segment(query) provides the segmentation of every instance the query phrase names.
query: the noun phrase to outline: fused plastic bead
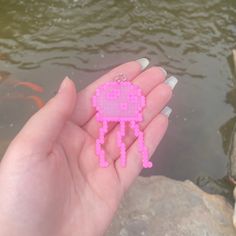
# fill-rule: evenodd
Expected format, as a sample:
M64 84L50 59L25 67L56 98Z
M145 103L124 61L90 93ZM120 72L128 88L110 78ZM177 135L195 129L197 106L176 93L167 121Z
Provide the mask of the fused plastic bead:
M144 143L144 136L143 132L139 128L137 122L143 121L142 110L145 105L145 98L142 94L141 89L137 86L128 81L112 81L104 84L96 89L96 92L92 99L92 103L96 110L97 111L96 116L97 121L102 122L102 126L99 131L99 136L96 142L96 153L99 158L99 163L101 167L107 167L109 164L106 159L104 150L102 148L102 144L104 144L104 137L108 129L108 122L119 122L120 126L120 130L118 132L117 140L117 144L120 149L120 163L122 167L126 167L126 146L122 139L125 135L125 123L128 122L138 140L139 151L142 155L142 162L144 168L151 168L153 163L149 161L148 155L148 151Z

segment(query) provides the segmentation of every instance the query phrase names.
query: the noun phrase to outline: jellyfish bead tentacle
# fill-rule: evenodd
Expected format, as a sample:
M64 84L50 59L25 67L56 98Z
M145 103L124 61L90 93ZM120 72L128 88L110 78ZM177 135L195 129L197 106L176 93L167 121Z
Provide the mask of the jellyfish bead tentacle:
M117 141L118 145L120 148L120 162L122 167L125 167L126 165L126 146L124 142L122 141L122 137L126 136L125 135L125 123L124 121L120 121L120 130L118 132L118 136Z
M130 124L130 126L134 131L135 136L138 138L138 146L139 150L142 154L142 159L143 167L146 168L151 168L153 164L151 163L153 162L149 161L148 155L148 151L146 146L144 144L144 133L140 130L138 125L134 122L136 121L131 121Z
M102 148L102 144L104 144L105 140L105 134L106 134L108 129L108 125L107 121L104 120L103 122L103 126L101 128L100 126L99 133L99 137L96 141L96 153L99 157L100 166L102 167L106 167L110 164L106 161L105 157L105 153L103 149Z

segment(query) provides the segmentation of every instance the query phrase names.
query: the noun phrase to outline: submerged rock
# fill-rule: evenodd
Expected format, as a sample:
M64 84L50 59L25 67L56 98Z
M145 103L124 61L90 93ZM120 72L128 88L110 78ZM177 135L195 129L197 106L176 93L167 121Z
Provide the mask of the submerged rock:
M190 181L183 182L172 180L168 178L160 176L148 177L150 178L139 177L136 182L126 195L106 236L137 236L141 235L148 236L195 236L231 236L236 235L233 225L232 219L233 209L222 196L207 194Z

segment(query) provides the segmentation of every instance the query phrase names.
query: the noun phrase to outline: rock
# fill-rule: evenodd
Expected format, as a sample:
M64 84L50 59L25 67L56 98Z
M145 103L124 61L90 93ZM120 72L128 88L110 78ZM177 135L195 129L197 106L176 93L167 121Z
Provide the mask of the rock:
M236 184L236 126L235 124L232 133L230 145L229 152L229 174L230 178L234 184L235 186ZM235 204L234 209L233 222L235 229L236 227L236 186L234 189L234 194ZM236 49L234 49L233 52L233 59L235 75L236 75Z
M232 221L233 209L222 196L207 194L190 181L183 182L172 180L168 178L160 176L148 177L150 178L139 177L135 183L126 195L121 204L116 216L109 229L106 236L155 236L231 236L236 235Z
M236 203L235 201L234 207L233 221L234 226L236 229ZM236 202L236 188L234 188L233 195L234 193L234 198Z
M234 197L233 195L234 185L228 175L220 179L215 179L209 176L200 176L195 179L196 186L197 185L201 189L206 192L211 194L215 194L223 196L232 206L234 203Z
M235 74L236 72L236 49L235 49L231 52L233 53L233 58L234 64Z
M234 179L236 182L236 125L234 125L231 138L229 149L229 173L228 173L230 177Z

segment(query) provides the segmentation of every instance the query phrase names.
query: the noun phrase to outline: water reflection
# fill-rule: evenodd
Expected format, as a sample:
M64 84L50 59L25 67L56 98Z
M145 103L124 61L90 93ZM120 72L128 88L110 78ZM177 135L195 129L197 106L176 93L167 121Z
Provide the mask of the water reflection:
M226 93L232 90L231 74L227 62L227 56L231 53L231 49L236 46L236 2L232 0L226 1L215 0L211 1L160 1L151 0L147 1L135 0L124 1L66 0L47 0L38 1L32 0L26 1L0 0L0 54L6 56L0 56L0 71L10 71L0 83L0 97L6 97L9 92L14 100L0 100L0 152L3 153L5 143L9 142L31 114L37 110L34 103L16 98L20 89L11 85L16 81L26 81L41 85L44 89L41 99L47 100L53 95L64 76L69 75L76 83L78 89L82 89L112 67L120 63L146 56L151 59L152 65L163 65L170 74L178 75L180 82L176 89L174 98L170 105L174 110L167 135L154 156L155 167L151 170L143 172L142 175L163 174L178 179L189 178L193 180L200 175L208 175L214 178L220 178L226 174L227 156L222 148L221 136L218 129L235 114L231 107L225 100ZM20 92L32 96L39 95L25 90Z

